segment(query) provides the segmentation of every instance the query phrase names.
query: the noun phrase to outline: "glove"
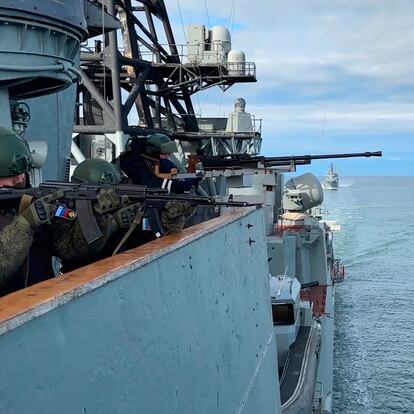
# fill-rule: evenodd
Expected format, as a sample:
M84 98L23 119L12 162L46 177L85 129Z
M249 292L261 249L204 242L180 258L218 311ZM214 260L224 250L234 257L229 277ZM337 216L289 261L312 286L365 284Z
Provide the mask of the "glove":
M47 224L51 222L53 218L56 211L56 205L53 204L53 202L60 198L64 197L64 192L59 190L41 198L37 199L24 210L21 215L28 223L34 229L44 224Z
M126 201L119 197L114 190L110 189L102 189L97 196L97 200L93 207L95 212L101 215L117 209Z
M194 210L190 203L186 202L182 202L173 200L172 201L168 201L165 205L163 211L164 212L171 218L175 218L184 215L188 214L192 214Z
M184 202L172 201L168 201L164 207L161 213L161 221L164 227L167 231L178 232L182 230L184 226L185 222L185 215L193 214L194 208L188 203Z
M141 203L135 203L122 208L115 213L114 212L113 216L119 228L129 228L133 222L139 211L141 207Z

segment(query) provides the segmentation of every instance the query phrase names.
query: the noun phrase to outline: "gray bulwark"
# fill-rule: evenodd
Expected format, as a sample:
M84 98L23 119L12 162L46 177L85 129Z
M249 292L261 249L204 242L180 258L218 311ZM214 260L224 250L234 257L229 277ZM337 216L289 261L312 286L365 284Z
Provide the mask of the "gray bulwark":
M0 412L10 414L70 414L79 413L120 414L133 413L154 414L173 413L222 414L279 413L280 405L275 343L271 314L263 210L243 210L231 213L155 241L141 247L0 299L0 356L2 363L0 374ZM20 300L25 309L15 304Z

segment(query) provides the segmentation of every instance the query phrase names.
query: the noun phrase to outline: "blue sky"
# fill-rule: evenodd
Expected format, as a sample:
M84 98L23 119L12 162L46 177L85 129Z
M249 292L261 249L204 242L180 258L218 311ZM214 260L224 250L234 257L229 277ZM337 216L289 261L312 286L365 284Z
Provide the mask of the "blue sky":
M255 61L257 68L258 83L236 85L223 94L217 87L201 93L192 99L197 112L204 116L223 116L232 110L235 98L244 97L247 102L247 110L263 120L263 155L272 155L371 151L383 150L383 159L339 160L334 163L341 175L414 175L414 49L414 1L410 0L278 0L261 0L253 3L249 0L168 0L167 4L177 43L185 43L183 31L189 23L201 23L207 25L224 24L232 30L232 48L244 50L248 61ZM310 171L320 175L326 171L329 162L315 160Z

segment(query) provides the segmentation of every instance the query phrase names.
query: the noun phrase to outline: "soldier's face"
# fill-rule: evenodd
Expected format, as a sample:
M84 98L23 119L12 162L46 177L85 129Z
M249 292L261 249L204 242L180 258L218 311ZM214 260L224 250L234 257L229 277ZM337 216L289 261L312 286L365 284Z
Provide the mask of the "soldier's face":
M168 159L170 155L169 153L160 153L160 159Z
M0 177L0 187L19 188L25 188L26 186L26 178L25 173L24 173L17 176L11 177Z

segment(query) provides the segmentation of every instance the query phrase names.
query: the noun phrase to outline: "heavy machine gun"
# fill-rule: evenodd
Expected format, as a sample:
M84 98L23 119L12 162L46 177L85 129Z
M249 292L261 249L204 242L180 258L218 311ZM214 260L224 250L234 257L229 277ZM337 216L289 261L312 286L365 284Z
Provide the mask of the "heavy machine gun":
M273 168L291 166L293 171L296 165L302 165L311 164L312 160L325 159L347 158L360 157L382 157L382 151L377 151L375 152L343 153L335 154L326 154L306 155L294 156L296 155L286 156L267 157L263 156L252 156L243 154L239 154L212 156L205 156L200 159L204 169L208 170L228 168Z
M73 217L77 219L87 242L91 243L103 236L96 219L92 204L98 197L102 190L113 190L118 196L127 198L129 204L140 203L144 206L144 212L148 219L153 233L161 235L165 234L161 221L160 211L168 201L175 201L187 203L195 207L200 206L216 207L220 206L231 207L238 207L259 206L259 204L251 204L247 202L236 201L230 196L227 201L219 201L212 197L204 197L191 194L170 194L167 190L132 184L102 185L89 185L56 181L47 181L38 187L24 189L0 188L0 201L19 200L25 195L31 196L34 200L58 192L60 193L53 206L57 212L59 207L73 209Z

